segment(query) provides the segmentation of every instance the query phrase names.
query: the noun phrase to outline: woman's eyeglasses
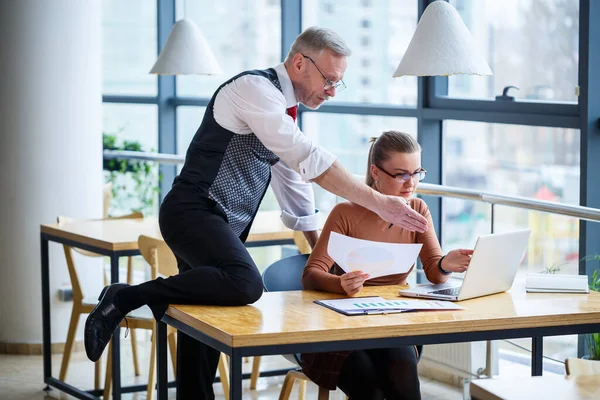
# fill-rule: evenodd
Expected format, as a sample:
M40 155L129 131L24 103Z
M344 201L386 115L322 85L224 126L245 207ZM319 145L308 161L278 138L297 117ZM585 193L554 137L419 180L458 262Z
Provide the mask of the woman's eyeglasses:
M409 173L402 173L392 174L387 171L379 166L375 164L377 168L386 174L399 182L403 183L409 181L407 180L412 179L418 182L424 179L426 175L427 171L422 169L411 174Z

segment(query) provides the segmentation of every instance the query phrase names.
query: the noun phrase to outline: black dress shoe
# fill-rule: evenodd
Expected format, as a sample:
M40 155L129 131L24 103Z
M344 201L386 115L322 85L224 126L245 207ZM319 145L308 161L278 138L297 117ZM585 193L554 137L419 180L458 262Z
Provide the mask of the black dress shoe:
M120 310L115 307L113 300L116 293L121 289L130 285L122 283L116 283L105 287L99 297L99 302L92 312L88 316L85 323L84 340L84 344L87 356L91 361L96 362L101 356L106 346L109 342L113 334L120 325L125 316Z

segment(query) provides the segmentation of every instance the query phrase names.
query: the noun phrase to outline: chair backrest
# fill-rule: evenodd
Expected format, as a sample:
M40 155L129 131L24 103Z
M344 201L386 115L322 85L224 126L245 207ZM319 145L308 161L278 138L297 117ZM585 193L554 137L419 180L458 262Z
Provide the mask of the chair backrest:
M288 257L277 261L266 268L263 273L262 277L265 290L270 292L279 291L283 291L302 290L302 275L304 267L309 257L309 254L301 254Z
M302 290L302 274L310 254L300 254L281 259L268 266L263 272L262 276L264 289L269 292L284 291ZM301 366L301 360L300 353L295 354L283 354L284 358L291 362Z
M108 218L109 214L110 207L110 203L113 197L112 192L112 182L109 182L103 185L103 214L104 218Z
M579 359L579 358L570 357L565 360L566 374L573 376L586 375L600 375L600 361L594 360Z
M159 274L165 276L170 276L178 274L178 270L177 261L173 253L164 240L142 235L138 239L138 245L141 254L151 267L152 275L152 279L156 279Z
M293 236L294 243L297 247L300 253L303 254L308 254L310 253L312 249L303 232L299 231L294 231Z
M73 256L73 251L89 257L104 257L102 255L89 251L65 245L63 245L63 248L67 264L73 296L74 302L79 302L83 300L83 293ZM143 218L143 213L139 212L134 212L134 213L112 218L103 218L108 220L113 219L128 219ZM75 219L63 216L57 216L57 223L60 225L76 221ZM105 285L106 283L106 276L105 278Z

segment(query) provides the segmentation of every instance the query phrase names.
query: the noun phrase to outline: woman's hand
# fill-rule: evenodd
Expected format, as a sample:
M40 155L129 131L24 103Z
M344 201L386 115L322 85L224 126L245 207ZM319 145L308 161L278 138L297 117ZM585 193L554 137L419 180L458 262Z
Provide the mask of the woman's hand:
M351 271L353 272L346 273L340 276L341 280L341 285L346 294L350 296L354 295L358 293L362 290L364 282L369 278L369 275L364 273L361 271Z
M446 271L452 272L456 272L461 273L466 271L470 262L473 250L469 249L457 249L451 251L446 255L442 261L441 268Z

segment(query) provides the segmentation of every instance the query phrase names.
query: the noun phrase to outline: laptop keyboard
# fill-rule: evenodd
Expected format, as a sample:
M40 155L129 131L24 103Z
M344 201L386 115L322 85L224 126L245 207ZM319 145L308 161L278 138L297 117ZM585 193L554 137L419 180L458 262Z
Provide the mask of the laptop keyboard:
M458 296L458 295L460 291L460 287L453 287L455 288L450 288L438 290L431 292L433 294L437 294L453 296Z

